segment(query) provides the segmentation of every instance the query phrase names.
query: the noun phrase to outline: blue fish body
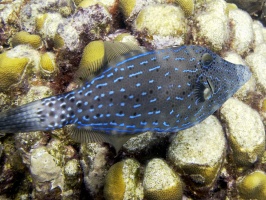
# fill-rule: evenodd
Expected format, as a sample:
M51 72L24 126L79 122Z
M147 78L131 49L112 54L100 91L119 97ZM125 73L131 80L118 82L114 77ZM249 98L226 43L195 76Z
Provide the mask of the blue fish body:
M44 131L58 129L70 124L74 124L79 128L89 128L93 130L100 131L110 134L133 134L147 131L162 132L174 132L188 128L202 121L215 111L229 98L250 78L251 74L249 70L246 66L233 64L226 61L216 54L204 47L191 45L144 52L132 56L128 54L113 62L101 73L83 86L70 92L46 98L12 109L0 114L0 132L5 133L36 131Z

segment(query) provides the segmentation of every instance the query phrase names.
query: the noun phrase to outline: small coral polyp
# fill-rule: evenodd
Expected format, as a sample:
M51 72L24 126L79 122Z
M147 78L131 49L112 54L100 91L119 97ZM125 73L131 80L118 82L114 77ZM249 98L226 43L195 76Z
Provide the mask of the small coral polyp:
M55 57L54 53L50 52L47 52L42 55L41 54L40 63L41 71L46 74L50 74L49 75L56 72L57 70L57 66L55 61Z
M8 89L10 86L19 82L24 71L29 61L29 59L25 57L19 57L13 58L8 56L6 51L5 53L0 54L0 80L1 78L0 85L0 91L4 91Z
M239 194L242 200L243 199L253 199L262 200L266 199L266 176L265 172L258 170L257 170L239 179L237 186Z
M12 46L14 47L21 44L26 44L31 46L36 49L40 47L42 44L42 40L40 36L38 35L32 35L27 32L23 31L21 31L17 33L13 36L12 41Z
M175 1L177 4L178 5L181 7L184 12L186 16L191 16L194 12L194 0L175 0Z
M151 160L150 160L145 169L145 171L143 181L144 193L146 198L149 199L159 200L163 199L172 200L181 200L183 195L182 182L179 176L168 166L166 162L161 159L156 158Z

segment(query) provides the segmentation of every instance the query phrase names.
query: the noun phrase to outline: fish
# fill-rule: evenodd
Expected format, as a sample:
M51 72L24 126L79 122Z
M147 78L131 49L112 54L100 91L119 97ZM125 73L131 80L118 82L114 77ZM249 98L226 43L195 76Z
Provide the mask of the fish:
M116 54L112 51L112 56L101 72L85 84L72 91L41 99L0 113L0 133L7 133L42 131L49 131L72 125L70 129L71 134L83 141L106 141L116 145L115 141L125 137L125 141L134 135L148 131L159 133L176 132L189 128L199 123L212 114L245 83L250 79L251 73L248 67L243 65L230 63L206 47L193 45L182 46L148 51L137 50L124 52ZM115 138L112 143L110 138ZM116 47L111 49L115 51Z

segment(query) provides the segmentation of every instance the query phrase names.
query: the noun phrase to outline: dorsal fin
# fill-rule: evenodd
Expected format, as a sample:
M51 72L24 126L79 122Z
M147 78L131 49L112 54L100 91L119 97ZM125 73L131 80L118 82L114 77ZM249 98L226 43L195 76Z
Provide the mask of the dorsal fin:
M93 76L93 74L99 70L102 66L106 65L107 61L105 57L105 52L104 45L103 41L92 41L94 42L90 42L88 45L87 44L83 50L82 58L81 59L78 70L76 72L74 77L74 81L77 83L83 83Z
M120 42L110 41L105 41L104 44L106 58L108 63L109 63L113 60L118 58L119 57L125 54L127 54L133 51L136 53L141 53L145 51L140 48L140 47L135 44L131 43Z
M115 60L123 59L122 55L127 54L130 52L134 52L134 54L141 53L145 51L138 46L132 43L113 42L109 41L105 41L97 40L99 41L94 41L85 46L81 60L79 65L79 69L76 72L74 77L74 81L77 83L83 83L89 80L92 76L109 63L110 63Z
M65 127L68 133L74 141L81 143L101 143L103 142L111 144L115 149L117 153L121 147L122 147L124 143L128 141L131 137L135 136L137 135L120 135L122 134L117 135L105 134L107 133L91 130L93 129L82 128L78 128L78 127L74 125L70 125Z

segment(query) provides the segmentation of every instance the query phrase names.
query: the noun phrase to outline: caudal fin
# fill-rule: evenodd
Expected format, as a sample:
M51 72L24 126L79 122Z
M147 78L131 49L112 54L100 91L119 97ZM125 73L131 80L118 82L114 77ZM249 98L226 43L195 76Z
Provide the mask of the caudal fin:
M39 111L41 110L41 101L39 100L34 102L12 109L8 110L2 113L0 113L0 133L10 133L23 132L40 130L44 130L45 128L42 124L41 115Z
M7 111L0 114L0 133L13 133L20 132L39 131L54 130L75 122L75 115L73 115L72 110L65 110L68 99L65 99L64 96L65 94L50 97L35 101ZM68 96L74 95L72 93L68 93Z

